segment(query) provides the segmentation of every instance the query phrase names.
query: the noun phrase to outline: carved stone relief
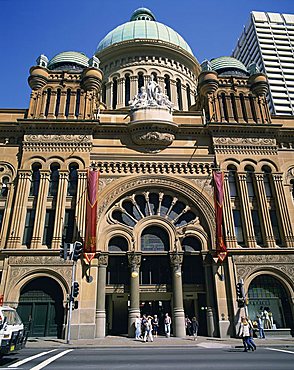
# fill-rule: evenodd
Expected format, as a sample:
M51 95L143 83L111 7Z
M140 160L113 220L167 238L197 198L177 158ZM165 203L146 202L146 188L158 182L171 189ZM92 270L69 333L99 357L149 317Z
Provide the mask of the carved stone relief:
M241 154L245 152L247 153L262 154L278 154L278 147L276 141L276 139L272 138L254 138L246 137L248 138L232 137L214 137L213 142L216 152L221 153L226 152L233 153L237 153Z
M294 255L273 255L270 254L266 255L252 255L234 256L234 260L236 265L237 275L237 279L243 278L244 280L256 271L260 271L261 267L268 268L274 270L278 270L282 272L286 275L290 277L293 282L294 278Z
M65 134L61 135L57 134L50 134L46 135L36 134L31 134L29 135L24 135L23 148L28 151L40 151L45 150L50 151L57 150L68 151L73 149L71 148L75 148L75 151L81 151L79 152L89 151L92 147L92 135L79 135Z

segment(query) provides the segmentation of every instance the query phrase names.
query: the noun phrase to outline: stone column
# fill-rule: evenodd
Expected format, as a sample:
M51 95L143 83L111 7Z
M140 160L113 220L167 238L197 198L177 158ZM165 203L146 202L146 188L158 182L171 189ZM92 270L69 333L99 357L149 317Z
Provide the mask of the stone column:
M22 244L22 239L24 230L27 208L27 202L29 194L30 189L31 171L29 170L18 170L18 181L16 191L16 195L14 205L14 210L11 222L10 233L7 243L7 248L20 248Z
M244 222L245 230L245 237L247 242L247 246L250 248L254 248L256 245L256 241L254 231L250 209L249 199L246 181L246 173L237 173L240 189L240 197L242 208Z
M177 92L176 81L170 79L170 84L171 96L171 100L174 105L174 107L177 111L179 109L178 105Z
M52 119L56 118L55 115L55 111L57 96L57 91L52 89L50 99L49 107L48 112L47 119Z
M76 207L75 211L76 227L78 235L75 235L75 240L79 240L80 238L84 239L85 235L85 228L86 212L87 190L87 170L78 170L78 182L76 198Z
M280 217L280 226L282 230L282 234L284 237L285 247L294 247L294 238L289 215L289 210L288 210L284 191L282 181L283 177L283 173L273 173L272 176L274 188L275 196L276 208L279 213Z
M184 85L181 86L182 99L183 111L187 111L188 109L187 93L186 86Z
M234 116L232 104L233 103L231 97L231 95L226 95L226 101L228 116L229 122L236 122Z
M165 93L165 81L164 77L158 76L157 77L157 82L159 85L162 91L162 93L166 94Z
M54 249L59 249L62 242L62 236L64 219L65 209L65 204L67 191L68 179L68 171L59 171L59 177L57 197L56 204L56 211L55 216L54 229L51 248Z
M224 205L223 209L224 219L224 231L227 248L236 248L237 246L237 242L235 234L234 226L234 222L231 204L231 200L230 195L228 179L229 174L230 173L226 172L224 178Z
M0 238L0 249L4 249L5 247L6 242L7 232L9 228L10 219L10 215L12 214L13 201L15 192L15 186L13 180L11 183L7 184L8 186L8 191L5 203L5 206L3 218L1 229Z
M121 108L125 106L125 78L119 78L117 82L117 108Z
M214 315L215 317L214 306L214 298L213 291L214 293L213 279L211 263L210 263L206 261L203 262L205 277L206 302L207 306L206 308L207 328L208 336L212 338L215 334L215 320Z
M76 95L77 95L76 91L72 90L71 89L70 96L70 102L69 106L68 119L73 119L77 118L75 116L76 100Z
M113 96L112 92L113 82L111 81L107 83L106 84L106 104L108 109L112 109L112 94Z
M38 248L42 248L42 240L44 229L46 210L46 202L48 194L49 183L50 179L50 171L44 170L40 170L40 181L38 193L37 198L35 221L32 239L31 244L31 248L34 249Z
M140 305L139 282L139 272L141 261L141 255L137 253L130 253L128 256L128 261L130 269L130 305L128 315L128 337L134 337L135 331L134 323L137 316L140 315Z
M257 194L260 208L262 213L263 219L263 226L265 234L265 238L266 246L270 248L274 248L276 245L271 222L269 212L265 190L264 185L264 174L260 173L261 174L254 173L257 187Z
M108 263L108 254L100 254L98 258L98 274L97 293L96 316L96 337L101 338L105 337L106 321L105 299L106 277L106 271Z
M171 253L170 255L172 271L173 295L173 323L174 335L177 337L186 337L185 324L185 318L183 304L183 298L182 277L182 273L181 268L183 260L183 255L178 253Z
M67 91L63 89L62 91L61 89L60 102L59 107L58 118L63 119L65 118L66 98L67 100Z
M138 76L130 76L130 99L133 99L138 93Z

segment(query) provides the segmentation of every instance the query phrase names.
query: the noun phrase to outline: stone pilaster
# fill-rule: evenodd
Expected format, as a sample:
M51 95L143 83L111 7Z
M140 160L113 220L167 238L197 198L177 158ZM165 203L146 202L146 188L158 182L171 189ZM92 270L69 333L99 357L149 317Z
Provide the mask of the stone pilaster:
M130 98L132 99L137 95L138 91L138 76L130 76Z
M60 119L64 119L65 117L65 109L66 105L67 91L65 90L61 90L60 102L59 107L58 118Z
M141 261L141 255L137 253L130 253L128 256L128 261L130 269L130 305L128 315L128 337L134 337L135 332L134 323L137 316L140 315L140 304L139 281L139 272Z
M213 279L211 263L205 261L203 262L205 277L206 303L207 305L206 310L207 328L208 336L211 337L215 336L215 311L214 296L213 292L214 292Z
M96 337L99 338L105 337L106 320L105 301L106 276L106 271L108 263L108 254L100 254L98 258L98 274L97 293L96 316Z
M285 247L294 247L294 239L289 213L287 206L286 199L282 183L283 175L282 173L273 173L272 176L275 194L276 209L278 210L280 217L280 225L284 239Z
M53 236L52 241L52 249L59 249L62 242L62 236L64 220L65 208L65 204L67 191L68 179L68 171L59 171L59 179L57 197L56 204L56 208L54 228Z
M75 215L77 230L78 235L75 235L75 240L79 240L80 238L84 239L85 235L85 228L86 212L87 190L87 170L78 170L78 182L76 200L76 206Z
M51 93L49 106L47 118L50 119L56 118L55 117L55 111L57 95L57 91L52 89Z
M241 205L242 207L243 217L244 221L245 237L247 242L247 246L250 248L254 248L256 246L256 242L253 225L251 213L250 208L249 199L246 180L246 173L237 173L240 189L240 199L242 199Z
M171 97L171 100L174 105L174 107L177 111L179 109L178 105L177 92L176 81L175 81L171 79L170 80Z
M7 232L9 228L10 218L10 217L12 213L13 200L15 192L15 187L14 182L8 184L8 191L6 199L4 212L0 236L0 249L4 249L5 248Z
M68 116L69 119L73 119L77 117L75 117L76 99L76 95L77 95L76 91L71 90L70 95L70 100Z
M113 82L111 81L107 83L106 84L106 101L107 107L108 109L112 109L112 97L113 93L112 95L113 89Z
M7 248L20 248L22 244L22 239L24 230L27 208L27 202L29 194L30 189L31 171L29 170L18 170L18 179L16 191L16 195L14 205L14 210L13 215L11 221L10 233L8 239Z
M46 202L48 194L49 183L50 179L50 171L40 170L40 181L37 199L36 209L35 220L32 239L31 244L31 248L34 249L38 248L42 248L42 240L44 229L46 210Z
M119 78L117 84L117 108L121 108L125 106L125 78Z
M255 177L257 188L257 194L260 208L262 213L263 221L263 226L265 234L265 238L266 246L270 248L274 248L276 246L275 242L275 238L274 236L268 208L266 195L264 185L264 174L260 173L260 174L255 173Z
M170 256L172 271L173 293L173 323L174 335L177 337L183 337L186 335L185 330L185 318L183 304L183 298L182 277L182 273L181 268L183 261L183 255L178 253L171 253Z
M231 204L230 194L228 180L229 173L227 172L226 171L224 178L224 204L223 208L224 220L224 227L226 244L227 248L236 248L237 246L237 242L234 229L234 222Z

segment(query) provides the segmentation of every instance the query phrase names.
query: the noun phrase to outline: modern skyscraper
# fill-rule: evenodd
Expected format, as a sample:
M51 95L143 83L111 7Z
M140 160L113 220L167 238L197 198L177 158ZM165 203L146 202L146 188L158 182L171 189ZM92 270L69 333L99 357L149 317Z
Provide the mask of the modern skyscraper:
M233 56L241 61L248 67L250 63L255 62L261 71L267 74L270 86L269 95L269 103L270 109L273 114L294 114L294 15L290 14L285 14L262 12L255 11L251 13L250 20L239 39L236 47L233 52Z

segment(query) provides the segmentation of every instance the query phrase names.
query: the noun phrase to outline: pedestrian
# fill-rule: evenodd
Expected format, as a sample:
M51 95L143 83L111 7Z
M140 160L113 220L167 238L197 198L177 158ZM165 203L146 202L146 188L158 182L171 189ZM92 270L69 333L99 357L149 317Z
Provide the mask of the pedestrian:
M157 315L155 313L152 321L153 332L155 337L157 338L159 329L159 320Z
M197 339L199 324L196 317L193 317L192 320L192 332L194 339L194 340L198 340Z
M135 339L138 340L140 339L141 335L141 320L139 315L137 315L135 321Z
M186 335L187 335L191 336L192 334L191 329L191 325L192 323L187 314L185 318L185 323Z
M251 349L253 352L256 348L256 346L252 344L252 343L250 340L250 326L246 318L247 317L241 317L241 322L239 331L239 335L242 339L243 340L244 352L249 352L247 351Z
M144 342L149 341L153 342L152 329L152 316L148 316L145 323L145 327L144 338L143 337Z
M263 326L263 321L259 315L257 315L257 325L259 334L259 338L261 339L265 339L264 327Z
M165 334L167 338L170 337L171 327L171 322L172 324L171 318L167 312L165 315L164 321L165 333Z

